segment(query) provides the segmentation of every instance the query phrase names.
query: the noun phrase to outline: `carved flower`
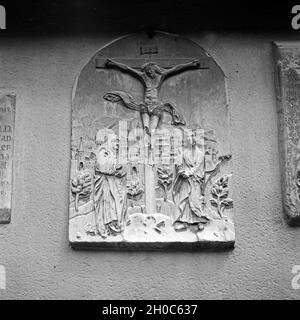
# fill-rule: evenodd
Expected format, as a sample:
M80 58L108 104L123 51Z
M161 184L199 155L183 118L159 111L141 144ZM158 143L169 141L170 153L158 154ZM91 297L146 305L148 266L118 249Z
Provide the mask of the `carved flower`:
M164 201L168 200L167 199L167 191L170 187L172 183L173 177L173 173L169 166L165 165L165 166L158 167L157 171L158 179L158 183L159 185L162 189L164 193Z
M71 180L71 192L75 199L75 210L78 211L78 204L79 200L88 200L91 194L92 190L92 181L91 174L89 173L82 173L75 178Z
M228 198L229 192L228 183L229 179L229 175L225 175L221 177L213 184L213 185L210 191L213 197L213 198L210 199L212 206L216 207L219 215L222 219L222 214L224 210L232 207L233 203L232 199Z
M144 189L142 183L137 179L135 179L128 182L126 187L127 189L127 193L130 199L131 198L135 198L141 195L144 191Z

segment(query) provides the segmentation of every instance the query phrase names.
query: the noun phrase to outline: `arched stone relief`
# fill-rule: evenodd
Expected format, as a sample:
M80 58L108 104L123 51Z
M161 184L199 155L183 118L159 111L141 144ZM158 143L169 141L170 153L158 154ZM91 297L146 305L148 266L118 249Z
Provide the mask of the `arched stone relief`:
M231 156L228 108L224 73L211 56L195 43L181 37L158 32L151 37L141 32L120 39L99 50L81 71L74 88L72 106L72 123L69 239L72 247L145 249L162 248L232 248L235 240L231 191Z

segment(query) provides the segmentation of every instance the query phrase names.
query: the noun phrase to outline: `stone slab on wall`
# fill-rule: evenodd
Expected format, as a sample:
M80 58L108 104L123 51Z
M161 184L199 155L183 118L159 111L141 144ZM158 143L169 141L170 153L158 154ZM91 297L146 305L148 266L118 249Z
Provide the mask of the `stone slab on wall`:
M278 109L279 125L279 134L282 180L283 204L288 223L292 225L300 225L300 41L290 42L274 43L276 93Z
M0 90L0 224L10 223L11 217L11 203L12 195L13 159L13 155L15 123L15 114L16 98L15 94L11 93L2 93Z
M224 71L203 48L186 38L156 31L151 38L144 31L123 37L99 50L82 70L76 82L72 104L72 126L69 239L72 246L78 248L163 249L224 249L233 248L235 239L233 216L231 153L229 110Z

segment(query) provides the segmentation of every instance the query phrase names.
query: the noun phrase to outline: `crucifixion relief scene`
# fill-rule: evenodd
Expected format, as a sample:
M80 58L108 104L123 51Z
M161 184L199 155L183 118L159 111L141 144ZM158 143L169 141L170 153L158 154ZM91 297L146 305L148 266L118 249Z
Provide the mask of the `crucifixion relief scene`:
M138 33L124 37L102 48L90 59L77 78L73 89L69 224L69 241L73 247L99 248L124 247L131 249L180 248L229 248L234 246L235 237L233 215L232 181L229 107L224 73L213 58L204 49L187 39L155 31L154 35Z
M203 316L204 307L195 300L300 300L300 3L292 5L285 1L270 4L240 1L235 3L192 0L149 1L145 0L120 1L112 0L25 1L14 4L11 0L0 3L0 174L0 300L75 300L76 308L67 308L72 320L89 316L96 319L131 318L144 314L162 317L169 315ZM93 300L93 308L79 307L78 300ZM53 318L57 317L57 309L51 308ZM38 314L29 306L28 315ZM10 317L15 310L8 304ZM8 18L1 22L4 12ZM216 311L206 308L210 315Z

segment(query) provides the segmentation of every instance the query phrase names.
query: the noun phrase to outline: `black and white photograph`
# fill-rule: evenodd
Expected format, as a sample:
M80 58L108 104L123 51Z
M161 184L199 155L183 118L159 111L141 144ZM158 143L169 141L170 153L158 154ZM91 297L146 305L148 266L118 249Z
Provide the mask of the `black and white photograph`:
M128 0L0 1L0 308L18 309L7 303L12 300L71 300L90 301L92 305L70 306L75 318L111 319L166 316L200 318L203 309L219 308L200 304L212 300L300 300L300 2L291 2L179 0Z

